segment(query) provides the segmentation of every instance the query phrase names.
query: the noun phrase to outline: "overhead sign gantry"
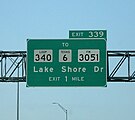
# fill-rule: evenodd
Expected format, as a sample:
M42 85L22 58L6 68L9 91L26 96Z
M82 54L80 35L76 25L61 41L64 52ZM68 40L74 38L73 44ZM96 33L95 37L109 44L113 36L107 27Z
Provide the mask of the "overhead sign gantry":
M107 51L107 75L107 82L135 82L135 71L133 67L130 65L134 65L135 51L128 51L124 50L126 51ZM26 63L27 63L26 59L28 54L27 51L0 51L0 82L26 82L26 76L28 75L26 69ZM69 34L71 34L74 38L67 39L65 40L73 40L79 41L83 39L84 40L93 40L106 39L106 31L102 30L70 30ZM57 59L59 60L60 58L60 64L67 64L66 62L62 62L62 59L66 61L69 57L74 56L72 52L70 51L67 52L65 56L64 51L60 53L64 55ZM84 55L80 55L80 57L83 56L83 60L81 57L80 59L84 61L81 63L81 64L85 61L84 60L88 61L88 56L91 56L85 54L86 50L84 53ZM44 54L42 58L42 59L39 60L39 56L37 54L35 61L36 64L38 64L44 60ZM79 38L75 38L75 37L75 36L84 35L83 31L84 32L91 35L89 35L90 38L86 38L88 37L88 35L85 37ZM46 56L47 61L51 61L51 55L47 55L49 56ZM88 65L95 64L94 62L93 62L85 62L90 64ZM48 54L51 54L51 51L48 51ZM38 71L36 67L35 66L35 71ZM35 50L35 54L39 52ZM95 67L95 70L99 70L99 69ZM32 63L34 59L34 54L33 57L32 55L33 58ZM66 47L69 44L65 44ZM69 53L71 53L71 56L69 56ZM48 71L48 69L45 69L45 71ZM68 62L69 64L73 62ZM41 71L42 71L42 69L38 70ZM71 61L70 59L67 60ZM49 70L52 71L52 69ZM124 72L121 71L125 70L124 71ZM94 38L91 37L93 36ZM64 50L66 49L65 47ZM53 60L52 63L54 62ZM114 63L115 60L115 65ZM123 67L124 65L124 69Z

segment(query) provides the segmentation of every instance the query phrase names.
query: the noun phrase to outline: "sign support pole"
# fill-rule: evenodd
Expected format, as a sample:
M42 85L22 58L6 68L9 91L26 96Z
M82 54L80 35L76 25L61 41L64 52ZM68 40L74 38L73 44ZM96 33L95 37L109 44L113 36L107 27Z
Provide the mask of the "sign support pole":
M19 120L19 89L20 85L19 87L19 82L17 82L17 120ZM18 68L18 78L19 76L19 66Z

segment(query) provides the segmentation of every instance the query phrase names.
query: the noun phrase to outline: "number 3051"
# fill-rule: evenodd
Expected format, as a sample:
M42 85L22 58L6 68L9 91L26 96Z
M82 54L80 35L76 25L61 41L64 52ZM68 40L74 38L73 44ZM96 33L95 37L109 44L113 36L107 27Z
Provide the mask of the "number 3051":
M100 51L97 49L81 49L79 50L78 51L78 62L99 62L100 58L99 59L100 55L99 57L100 54Z

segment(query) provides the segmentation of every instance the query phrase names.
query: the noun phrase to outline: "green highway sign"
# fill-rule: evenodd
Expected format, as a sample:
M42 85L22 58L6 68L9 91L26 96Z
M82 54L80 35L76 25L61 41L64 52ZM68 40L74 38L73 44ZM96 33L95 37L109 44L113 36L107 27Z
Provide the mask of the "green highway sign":
M105 38L103 39L107 40L107 31L105 30L70 30L69 33L69 38L85 38L94 39L98 39Z
M65 86L106 86L107 81L106 68L106 40L102 39L94 39L90 40L86 39L81 39L77 40L71 39L28 39L27 44L27 75L26 77L27 87L31 87L58 86L60 87Z

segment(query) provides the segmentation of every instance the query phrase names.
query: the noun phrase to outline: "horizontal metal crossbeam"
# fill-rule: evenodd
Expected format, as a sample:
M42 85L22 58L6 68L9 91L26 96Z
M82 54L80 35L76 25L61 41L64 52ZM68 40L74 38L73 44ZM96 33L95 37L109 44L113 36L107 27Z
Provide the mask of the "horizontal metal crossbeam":
M135 82L135 51L107 51L107 81L110 82ZM26 66L26 62L27 52L25 51L0 51L0 82L26 82L26 73L27 75Z
M135 63L135 51L107 51L107 81L110 82L135 82L135 65L134 67ZM120 75L121 74L123 75Z
M26 51L0 51L0 82L25 82L26 80Z

